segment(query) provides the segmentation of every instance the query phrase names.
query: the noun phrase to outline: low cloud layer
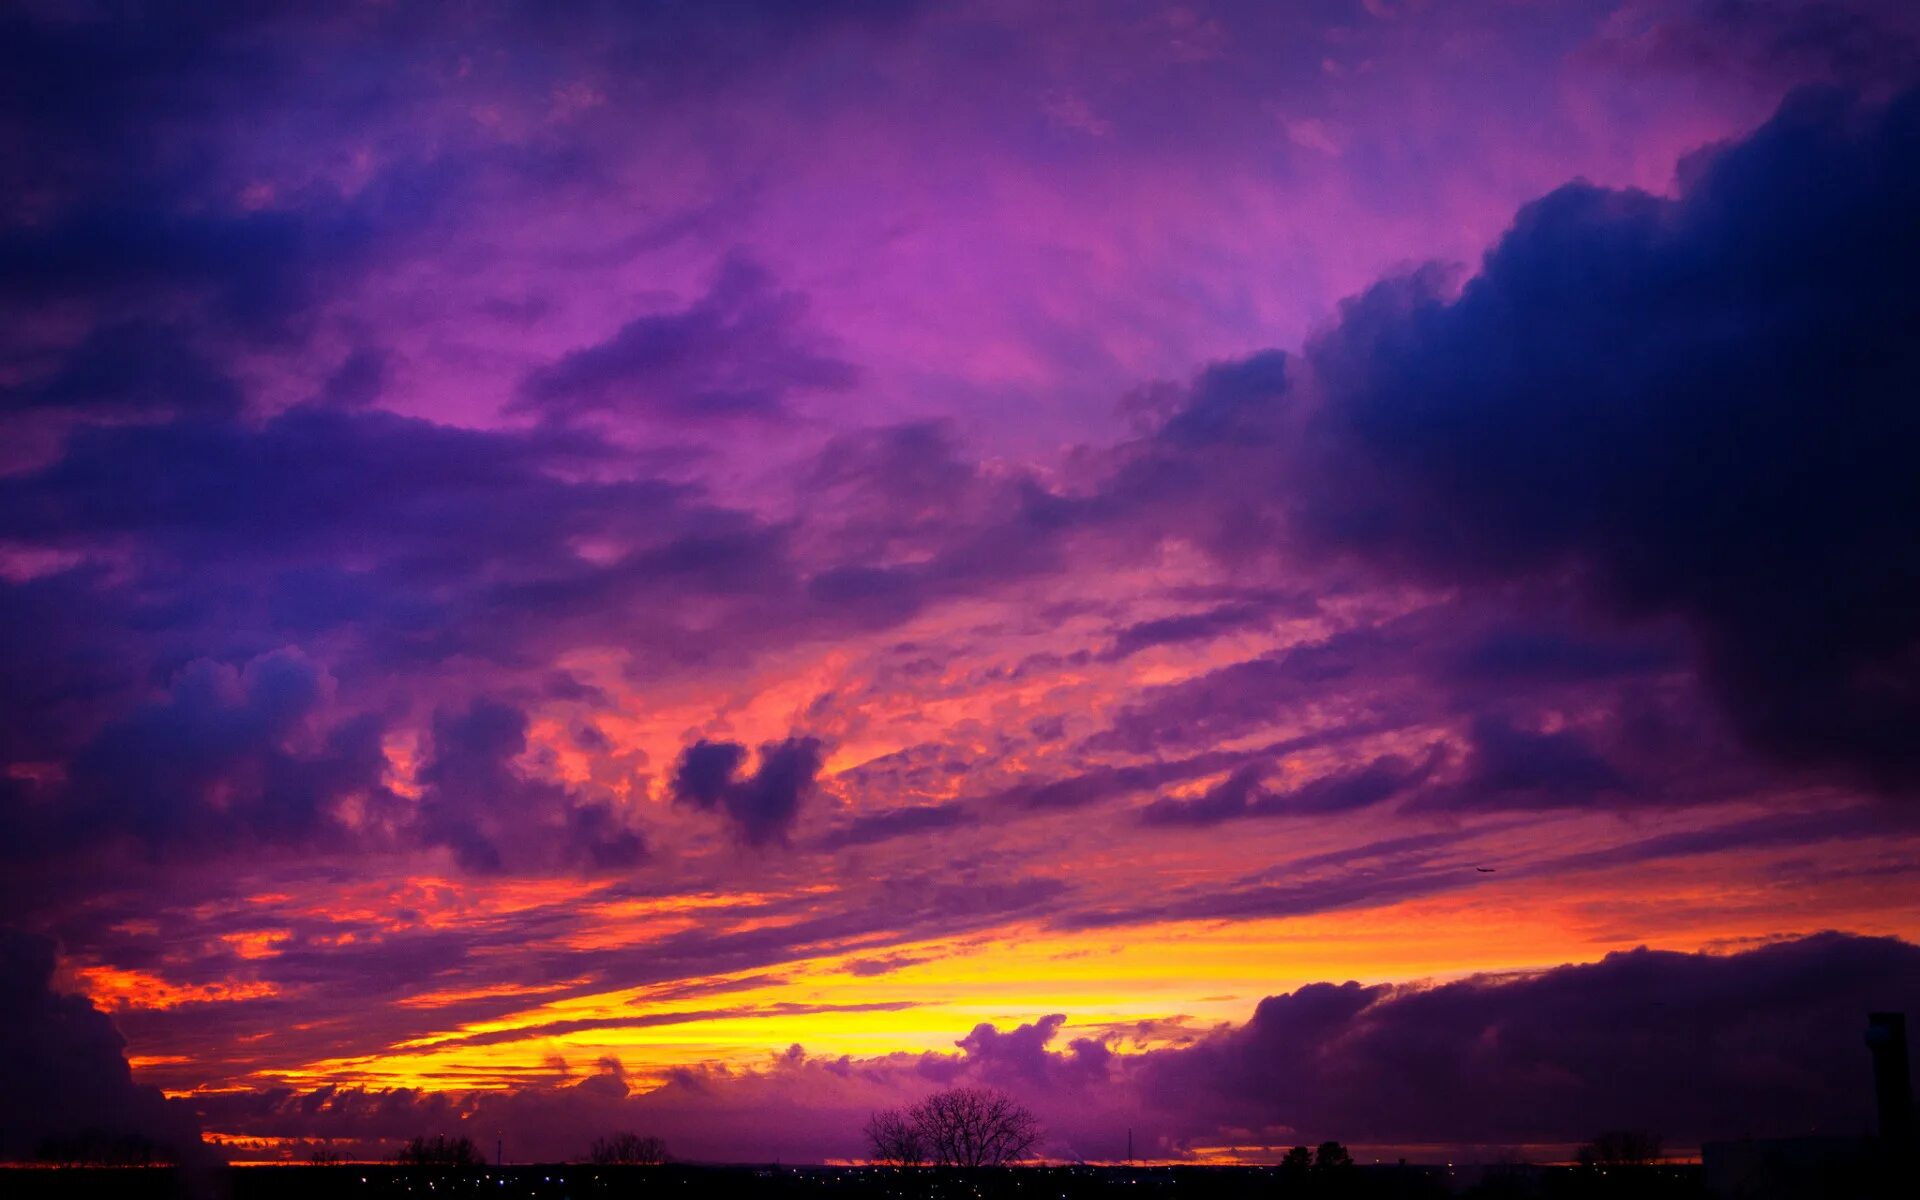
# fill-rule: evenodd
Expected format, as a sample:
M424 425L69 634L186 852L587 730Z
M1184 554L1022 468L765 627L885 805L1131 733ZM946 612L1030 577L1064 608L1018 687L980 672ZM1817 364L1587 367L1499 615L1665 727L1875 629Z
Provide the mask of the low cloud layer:
M822 1059L795 1047L759 1068L675 1071L659 1088L642 1088L613 1060L532 1084L516 1094L438 1094L341 1088L203 1097L207 1126L233 1137L337 1139L359 1149L381 1147L419 1132L504 1131L519 1159L580 1158L592 1136L629 1127L662 1135L677 1156L694 1160L754 1161L863 1155L860 1129L869 1111L963 1082L1001 1087L1035 1109L1047 1128L1046 1155L1119 1159L1130 1126L1146 1154L1177 1158L1220 1144L1283 1149L1330 1138L1365 1147L1574 1145L1609 1127L1651 1127L1678 1150L1712 1139L1810 1133L1852 1136L1873 1128L1872 1070L1861 1039L1867 1012L1896 1006L1920 986L1920 948L1901 941L1826 934L1723 954L1635 950L1537 972L1412 986L1315 983L1264 999L1244 1024L1209 1030L1108 1029L1077 1035L1059 1014L1006 1030L984 1023L956 1041L958 1053ZM1136 1036L1156 1036L1158 1047L1139 1051Z
M83 997L53 991L54 945L50 940L0 926L0 1068L6 1082L0 1089L0 1161L25 1161L49 1155L110 1156L149 1152L157 1158L194 1162L202 1156L199 1130L189 1105L166 1099L157 1088L135 1084L124 1054L125 1042L108 1017Z

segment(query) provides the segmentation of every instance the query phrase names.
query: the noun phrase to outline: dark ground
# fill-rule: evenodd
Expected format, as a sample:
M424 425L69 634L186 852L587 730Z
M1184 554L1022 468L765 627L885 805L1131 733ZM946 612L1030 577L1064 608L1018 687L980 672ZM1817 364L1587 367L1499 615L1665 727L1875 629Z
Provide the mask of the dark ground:
M737 1196L778 1200L1255 1200L1423 1200L1452 1195L1582 1200L1624 1196L1652 1200L1700 1200L1705 1196L1697 1167L1665 1167L1601 1176L1567 1169L1523 1168L1481 1180L1452 1176L1443 1167L1359 1167L1334 1177L1290 1177L1275 1168L1193 1167L1152 1168L1030 1167L972 1172L857 1168L660 1167L616 1168L570 1165L453 1169L384 1165L244 1167L196 1174L171 1168L82 1168L0 1170L0 1196L12 1200L65 1200L96 1195L152 1200L192 1197L196 1200L426 1200L620 1197L705 1200Z

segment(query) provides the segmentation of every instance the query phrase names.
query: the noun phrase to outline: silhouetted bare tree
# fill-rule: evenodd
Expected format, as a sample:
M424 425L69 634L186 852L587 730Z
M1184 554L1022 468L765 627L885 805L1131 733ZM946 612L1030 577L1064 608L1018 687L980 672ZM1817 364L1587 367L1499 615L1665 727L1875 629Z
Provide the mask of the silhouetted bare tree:
M1653 1132L1642 1129L1608 1130L1579 1148L1578 1159L1583 1166L1598 1167L1642 1166L1652 1164L1660 1158L1663 1148L1661 1138Z
M657 1136L646 1136L631 1132L621 1132L595 1139L590 1150L590 1160L597 1165L660 1165L667 1160L665 1142Z
M924 1140L927 1153L936 1165L967 1168L1005 1165L1029 1158L1041 1134L1035 1115L1004 1093L988 1088L962 1087L935 1093L908 1109L908 1118Z
M928 1159L926 1140L909 1112L896 1108L872 1113L864 1131L870 1146L872 1162L900 1167L911 1167L923 1165Z
M328 1166L339 1165L345 1162L345 1156L341 1151L323 1142L312 1147L307 1157L307 1165L318 1166Z
M398 1161L404 1164L458 1167L478 1166L483 1160L474 1142L467 1136L449 1137L444 1135L424 1136L413 1137L403 1146L398 1155Z

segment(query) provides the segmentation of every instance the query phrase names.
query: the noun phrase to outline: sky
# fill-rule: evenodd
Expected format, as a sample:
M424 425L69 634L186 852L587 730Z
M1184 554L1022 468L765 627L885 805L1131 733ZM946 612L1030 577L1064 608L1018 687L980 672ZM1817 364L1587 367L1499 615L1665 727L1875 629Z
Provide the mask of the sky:
M237 1160L384 1155L414 1133L464 1132L521 1160L580 1157L593 1134L634 1128L689 1160L857 1159L867 1113L961 1081L1003 1088L1041 1116L1047 1157L1225 1162L1337 1137L1367 1156L1553 1156L1609 1127L1652 1127L1681 1151L1716 1137L1871 1129L1864 1014L1920 997L1920 298L1920 13L1898 0L1398 0L509 4L147 4L30 0L0 15L0 1035L14 1085L0 1104L0 1159L90 1125Z

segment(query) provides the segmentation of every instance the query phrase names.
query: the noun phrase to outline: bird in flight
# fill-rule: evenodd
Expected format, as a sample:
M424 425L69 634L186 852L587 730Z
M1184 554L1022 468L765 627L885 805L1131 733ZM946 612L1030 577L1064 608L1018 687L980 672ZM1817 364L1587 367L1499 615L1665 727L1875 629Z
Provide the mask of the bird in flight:
M1497 868L1481 866L1474 869L1480 873L1493 873Z

